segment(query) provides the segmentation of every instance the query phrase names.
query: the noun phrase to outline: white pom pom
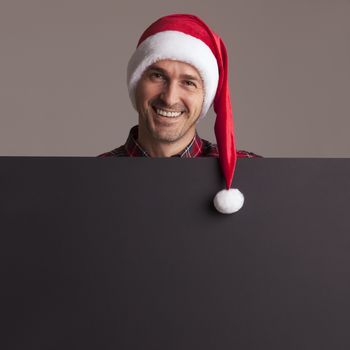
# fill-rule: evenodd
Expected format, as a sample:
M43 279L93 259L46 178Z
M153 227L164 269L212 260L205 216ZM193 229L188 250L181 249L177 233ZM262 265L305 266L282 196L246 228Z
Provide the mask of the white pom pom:
M236 189L230 188L232 189L226 190L226 189L219 191L216 195L214 199L214 205L217 210L221 213L226 214L230 214L236 212L241 209L244 203L244 197L242 193L237 189Z

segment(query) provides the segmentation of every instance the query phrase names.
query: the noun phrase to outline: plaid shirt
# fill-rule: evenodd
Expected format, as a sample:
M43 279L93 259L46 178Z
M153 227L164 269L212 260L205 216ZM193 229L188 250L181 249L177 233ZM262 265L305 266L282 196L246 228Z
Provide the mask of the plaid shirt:
M138 135L138 126L134 126L130 131L128 138L125 144L119 147L112 150L99 155L98 157L151 157L140 145L137 141ZM177 154L172 156L173 157L189 158L202 157L219 157L218 146L208 141L200 138L197 133L196 133L193 139L187 147L181 152ZM250 152L240 150L236 152L238 158L255 158L260 156Z

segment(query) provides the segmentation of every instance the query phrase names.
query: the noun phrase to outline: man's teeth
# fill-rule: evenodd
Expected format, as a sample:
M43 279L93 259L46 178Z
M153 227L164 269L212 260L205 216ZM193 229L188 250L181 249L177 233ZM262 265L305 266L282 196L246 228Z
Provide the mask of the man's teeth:
M167 117L176 117L180 116L182 112L167 112L163 110L159 109L156 109L157 113L157 114Z

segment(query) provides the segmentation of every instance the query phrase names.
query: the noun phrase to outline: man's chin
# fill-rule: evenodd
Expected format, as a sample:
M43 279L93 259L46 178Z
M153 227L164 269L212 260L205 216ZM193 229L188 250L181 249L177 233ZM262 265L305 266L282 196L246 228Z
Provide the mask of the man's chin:
M157 120L153 121L152 125L148 124L148 129L149 133L152 137L155 140L162 143L171 143L179 141L183 135L181 132L181 128L179 124L173 121L169 121L165 120L161 119L163 120Z
M153 131L152 134L153 139L161 143L169 144L174 143L180 140L182 136L180 133L173 133L157 131Z

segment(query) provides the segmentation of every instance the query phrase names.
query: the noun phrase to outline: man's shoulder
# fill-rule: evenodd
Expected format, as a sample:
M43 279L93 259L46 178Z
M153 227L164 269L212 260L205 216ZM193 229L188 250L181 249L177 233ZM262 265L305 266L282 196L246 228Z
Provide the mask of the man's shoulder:
M201 156L204 157L219 157L219 153L217 144L212 143L206 140L202 139L203 145L203 151ZM262 158L262 156L258 155L253 152L242 150L236 150L237 158Z
M125 148L125 145L122 145L112 150L101 154L96 157L98 157L102 158L109 157L127 157L128 155Z
M249 151L242 150L238 150L236 151L237 155L237 158L263 158L263 156L259 155Z

